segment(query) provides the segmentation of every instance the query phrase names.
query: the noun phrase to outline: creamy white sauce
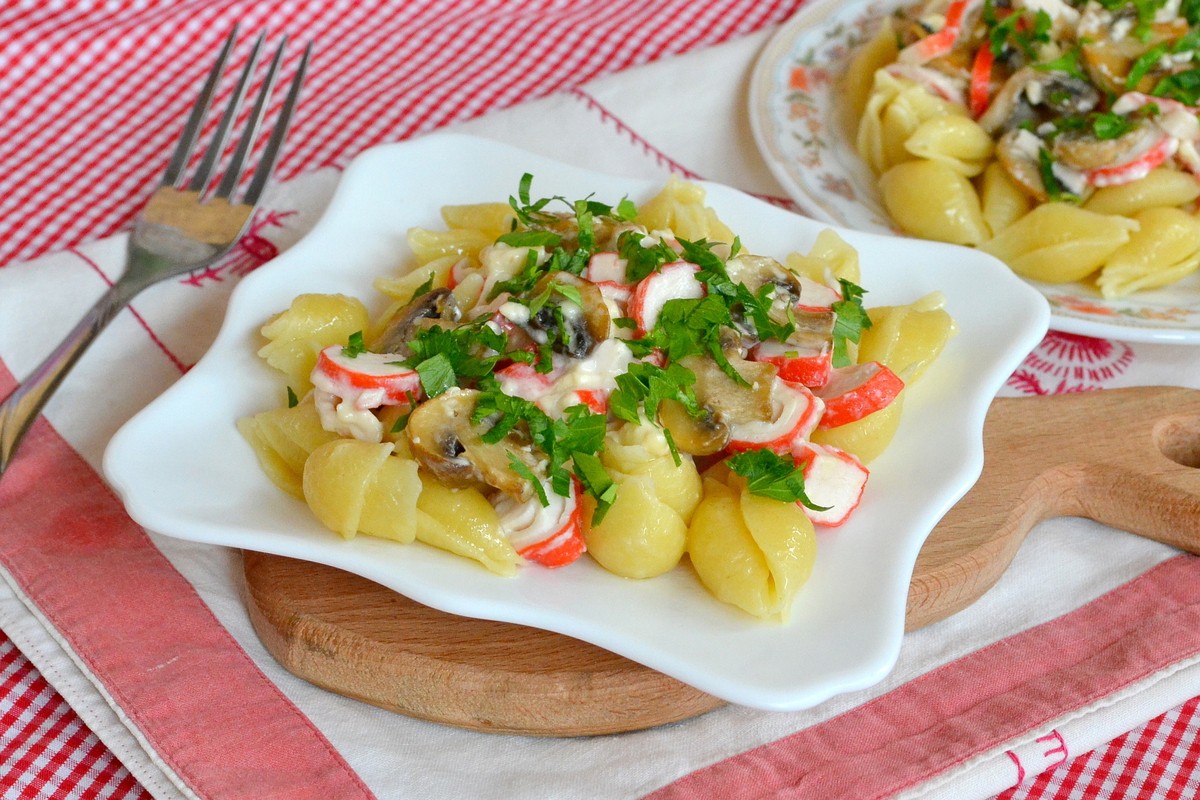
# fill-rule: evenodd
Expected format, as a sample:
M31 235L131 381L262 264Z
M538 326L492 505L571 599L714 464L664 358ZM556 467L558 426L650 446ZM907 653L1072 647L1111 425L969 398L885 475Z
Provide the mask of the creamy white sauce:
M610 392L616 388L616 378L625 373L633 359L633 354L623 340L610 338L599 343L588 357L581 359L568 359L565 368L555 378L544 394L534 400L542 410L552 417L561 417L568 406L580 404L579 391L597 391Z

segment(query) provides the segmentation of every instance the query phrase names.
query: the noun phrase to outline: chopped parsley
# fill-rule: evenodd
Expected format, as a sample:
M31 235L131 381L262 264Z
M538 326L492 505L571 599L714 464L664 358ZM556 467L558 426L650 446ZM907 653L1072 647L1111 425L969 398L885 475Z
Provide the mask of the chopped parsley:
M832 310L836 313L833 334L833 367L849 366L853 361L849 353L848 343L859 343L863 330L871 328L872 322L861 300L866 291L847 279L838 279L842 289L842 299L832 304Z
M342 355L348 358L354 358L366 351L363 333L362 331L357 331L349 335L347 344L342 348Z
M811 509L820 511L829 508L814 504L806 494L803 470L791 457L781 455L766 449L744 451L728 458L726 462L733 472L747 479L747 490L754 494L785 502L798 502Z

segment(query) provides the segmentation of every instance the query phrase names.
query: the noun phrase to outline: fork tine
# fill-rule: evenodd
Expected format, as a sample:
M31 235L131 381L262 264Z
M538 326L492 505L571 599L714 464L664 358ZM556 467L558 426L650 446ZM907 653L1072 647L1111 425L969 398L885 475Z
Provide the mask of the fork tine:
M265 40L265 33L261 33L255 42L244 70L238 81L233 94L221 118L212 140L195 174L188 185L188 189L202 193L209 181L213 171L220 159L228 140L229 133L247 89L250 78L254 71L261 48Z
M262 156L262 160L256 170L242 202L252 206L257 203L262 192L270 178L286 137L291 118L298 102L305 73L312 51L311 41L305 48L290 86L285 101Z
M226 63L237 37L239 27L235 24L223 45L216 62L209 73L198 97L189 114L179 141L168 165L162 180L163 185L172 186L178 181L189 160L199 132Z
M226 168L226 172L213 197L228 199L239 182L246 157L251 150L264 114L268 99L271 94L280 64L287 45L287 37L284 36L270 64L255 102L254 107L246 123L236 149Z

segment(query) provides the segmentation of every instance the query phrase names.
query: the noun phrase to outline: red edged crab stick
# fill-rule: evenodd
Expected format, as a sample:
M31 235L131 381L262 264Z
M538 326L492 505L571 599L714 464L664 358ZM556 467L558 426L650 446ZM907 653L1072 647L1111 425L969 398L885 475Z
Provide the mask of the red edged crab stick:
M756 449L768 449L781 453L789 452L797 443L807 439L816 428L823 415L824 403L805 386L776 379L771 395L776 411L774 418L769 421L742 422L730 426L729 451L734 452Z
M502 527L507 533L511 543L518 554L527 560L552 568L564 566L578 559L586 549L582 533L582 514L577 487L572 485L569 498L555 494L548 485L543 484L548 504L544 507L536 494L524 502L500 492L492 502L499 515Z
M904 387L903 381L891 370L879 362L874 361L835 369L829 382L816 392L824 402L824 414L819 424L820 428L832 428L854 422L882 409L891 403Z
M794 448L792 454L797 464L802 466L806 496L815 505L825 507L825 510L816 510L800 504L801 508L814 524L830 527L837 527L844 523L859 506L869 475L868 469L853 455L834 446L805 442Z
M699 267L688 262L680 261L665 265L660 270L649 275L636 284L629 299L628 312L637 325L638 331L643 334L652 330L664 305L671 299L698 299L705 296L705 286L694 276Z

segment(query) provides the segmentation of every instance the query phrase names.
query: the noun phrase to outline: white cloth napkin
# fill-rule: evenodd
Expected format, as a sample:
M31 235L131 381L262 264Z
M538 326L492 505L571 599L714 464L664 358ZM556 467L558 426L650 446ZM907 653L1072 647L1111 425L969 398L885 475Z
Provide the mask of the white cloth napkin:
M1175 554L1173 550L1084 520L1059 519L1036 528L999 584L978 603L955 617L907 636L896 669L876 687L836 698L810 711L774 714L733 706L666 728L591 739L554 740L479 734L405 718L318 689L289 675L270 658L253 633L239 595L237 554L157 536L153 539L257 664L318 727L379 797L632 798L646 794L702 767L832 718L956 658L1076 608ZM769 31L712 49L628 71L574 90L482 118L455 128L604 172L641 178L683 172L760 194L784 196L756 149L745 117L746 87L753 62ZM179 377L179 369L146 337L142 320L187 365L198 359L218 328L233 275L196 293L165 285L148 290L134 305L138 315L122 314L89 352L45 410L54 427L97 469L106 443L119 426ZM1019 749L1028 773L1039 756L1047 767L1058 762L1037 739L1053 728L1077 755L1155 716L1200 691L1200 665L1182 662L1149 677L1121 694L1068 714L911 789L905 797L986 798L1014 784L1018 776L1008 749ZM118 237L0 271L0 356L18 378L28 372L76 320L103 287L98 269L111 280L120 269L123 241ZM0 588L0 626L156 798L190 795L60 643L54 630L11 582ZM328 199L339 174L324 170L275 188L270 205L299 212L261 234L283 249L309 228ZM1111 386L1186 382L1200 387L1197 358L1189 348L1130 345L1130 366Z

